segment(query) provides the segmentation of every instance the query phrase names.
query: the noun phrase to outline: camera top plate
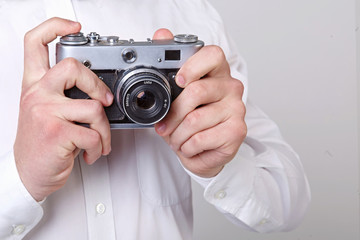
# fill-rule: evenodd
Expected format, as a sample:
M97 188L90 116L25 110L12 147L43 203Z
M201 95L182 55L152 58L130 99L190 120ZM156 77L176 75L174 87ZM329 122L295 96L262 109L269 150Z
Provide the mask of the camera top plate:
M204 46L204 42L198 39L197 35L185 34L176 35L173 39L163 40L152 40L148 38L146 41L120 40L118 36L102 36L95 32L92 32L86 36L82 32L68 35L62 37L56 46L56 63L66 58L71 57L77 59L92 70L117 69L125 69L141 65L146 66L151 66L157 68L179 68L184 64L186 60Z
M83 33L79 32L78 33L66 35L66 36L61 37L60 42L61 44L68 45L84 45L88 43L93 44L107 44L111 45L134 44L142 44L146 43L150 44L154 43L153 40L152 40L148 38L146 42L136 42L132 39L128 40L130 41L124 40L119 40L119 36L101 36L95 32L92 32L86 36ZM190 34L179 34L174 36L173 41L177 43L194 43L198 42L198 38L196 35ZM157 41L159 40L154 40Z

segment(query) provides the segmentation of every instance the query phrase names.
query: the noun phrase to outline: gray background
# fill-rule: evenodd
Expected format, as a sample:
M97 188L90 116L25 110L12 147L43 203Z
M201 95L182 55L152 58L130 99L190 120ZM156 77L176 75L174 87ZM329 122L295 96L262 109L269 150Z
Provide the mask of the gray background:
M273 119L278 123L284 136L300 155L309 179L312 191L312 203L303 223L298 229L289 233L261 234L247 232L233 226L203 200L201 188L194 182L195 239L203 239L296 240L300 239L331 240L359 240L359 151L358 135L360 131L358 122L360 101L358 97L359 89L357 81L357 56L356 41L360 47L357 27L356 14L359 18L360 9L358 0L237 0L210 0L222 16L228 31L235 40L242 55L248 63L250 87L249 96L255 102Z

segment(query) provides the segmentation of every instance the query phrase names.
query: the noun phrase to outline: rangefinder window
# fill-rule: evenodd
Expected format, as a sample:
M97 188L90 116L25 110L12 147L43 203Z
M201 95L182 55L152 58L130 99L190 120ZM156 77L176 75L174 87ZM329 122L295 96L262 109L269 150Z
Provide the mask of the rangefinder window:
M181 59L180 56L180 50L165 50L165 60L168 61L179 61Z

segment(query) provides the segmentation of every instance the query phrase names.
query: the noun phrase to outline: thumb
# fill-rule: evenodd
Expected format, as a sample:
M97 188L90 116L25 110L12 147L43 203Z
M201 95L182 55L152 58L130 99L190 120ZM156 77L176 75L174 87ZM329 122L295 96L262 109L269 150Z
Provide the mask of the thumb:
M160 28L162 29L159 29L154 33L153 38L154 40L158 40L173 39L174 36L173 35L170 30L169 30L165 28Z
M24 76L27 76L27 79L24 78L23 87L26 87L30 85L35 81L39 80L49 69L49 62L48 49L47 44L55 40L57 36L61 36L80 31L81 27L79 23L64 19L58 18L51 18L30 31L25 35L24 40Z

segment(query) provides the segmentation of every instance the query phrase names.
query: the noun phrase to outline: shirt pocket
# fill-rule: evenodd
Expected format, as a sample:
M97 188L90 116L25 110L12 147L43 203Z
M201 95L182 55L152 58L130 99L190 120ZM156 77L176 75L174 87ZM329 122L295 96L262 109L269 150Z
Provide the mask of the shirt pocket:
M191 195L191 182L189 177L181 165L176 155L165 142L161 137L157 135L154 129L139 129L134 131L135 135L136 156L139 180L139 186L142 197L150 203L159 206L169 206L178 204L192 196Z

